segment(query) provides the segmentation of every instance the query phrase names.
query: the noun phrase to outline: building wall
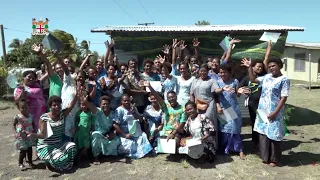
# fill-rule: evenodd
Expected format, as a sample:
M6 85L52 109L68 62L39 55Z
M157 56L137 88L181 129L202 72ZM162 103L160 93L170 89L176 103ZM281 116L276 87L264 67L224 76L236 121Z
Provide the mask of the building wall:
M318 74L319 70L318 69L320 57L320 50L313 50L300 48L292 47L286 47L284 52L284 56L283 57L287 59L286 64L282 70L282 73L288 77L290 79L296 80L309 81L309 54L311 54L311 82L315 82L319 81ZM304 61L305 65L305 66L304 70L295 70L295 60L296 62L295 55L299 53L305 53L306 55L304 60L300 58L300 61Z

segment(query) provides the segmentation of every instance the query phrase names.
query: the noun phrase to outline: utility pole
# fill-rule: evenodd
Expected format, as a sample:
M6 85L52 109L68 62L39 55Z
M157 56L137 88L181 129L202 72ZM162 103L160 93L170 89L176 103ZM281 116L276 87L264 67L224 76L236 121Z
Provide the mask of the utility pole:
M0 24L0 28L1 36L2 43L3 57L3 64L6 65L6 49L5 42L4 33L4 29L2 24Z
M150 23L138 23L138 25L142 25L146 26L150 25L154 25L154 22Z

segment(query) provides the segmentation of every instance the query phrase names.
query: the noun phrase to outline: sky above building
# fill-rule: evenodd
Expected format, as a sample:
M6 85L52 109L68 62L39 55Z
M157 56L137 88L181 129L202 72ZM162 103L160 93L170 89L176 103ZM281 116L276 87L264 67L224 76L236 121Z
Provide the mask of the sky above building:
M40 3L35 1L2 0L0 8L0 24L4 24L5 32L6 47L15 38L23 40L31 36L32 28L32 18L41 19L49 18L49 30L60 29L72 34L80 42L84 40L90 41L90 49L97 51L101 54L106 50L104 42L110 38L103 33L90 33L91 28L116 25L136 25L139 23L154 22L157 26L166 25L192 25L199 20L207 20L213 25L242 24L260 24L281 25L302 27L306 28L304 32L290 32L288 37L287 42L320 42L320 37L318 33L320 14L320 1L316 0L292 1L283 1L275 0L263 1L245 0L241 1L237 0L222 1L202 0L195 1L179 0L172 1L168 0L154 1L156 0L99 0L87 1L63 0L48 1Z

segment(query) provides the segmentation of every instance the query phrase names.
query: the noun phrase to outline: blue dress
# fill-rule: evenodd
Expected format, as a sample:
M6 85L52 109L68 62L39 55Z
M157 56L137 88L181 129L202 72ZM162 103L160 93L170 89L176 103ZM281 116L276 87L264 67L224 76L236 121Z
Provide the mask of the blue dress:
M260 109L267 110L268 114L274 111L278 105L282 97L288 97L289 95L290 81L285 76L281 76L274 79L271 74L267 74L267 75L257 78L262 85L262 89L261 96L259 101L258 110ZM284 105L278 114L277 113L276 119L271 122L267 123L260 121L258 116L257 116L254 127L254 131L267 136L270 139L276 141L281 141L285 135L283 117L284 109Z
M120 155L124 155L128 157L133 158L135 159L144 157L147 154L153 149L150 143L149 142L147 135L143 132L142 131L142 135L138 137L133 137L130 139L128 139L121 137L120 138L121 143L119 149L118 147L118 152ZM118 124L120 128L125 134L129 134L128 122L136 119L134 117L128 110L121 106L116 109L115 113L115 117L114 121ZM135 109L135 112L138 113L137 109Z
M151 137L153 134L154 130L160 126L162 122L162 117L163 113L161 109L158 111L152 109L152 105L148 105L144 111L144 116L147 120L149 126L148 127L148 132L149 130ZM160 137L160 133L159 133L155 136L155 140L153 144L153 147L157 146L157 141Z
M242 144L242 140L240 135L241 131L242 121L240 109L237 100L236 92L232 93L224 91L218 96L220 103L220 105L222 109L226 109L231 107L235 112L237 114L237 118L231 121L227 121L225 125L219 122L220 142L219 144L226 154L229 154L230 151L235 152L242 152L243 147ZM228 85L236 90L237 86L238 88L239 83L237 79L232 79L227 82L223 82L223 81L220 77L217 81L217 82L220 88L222 88Z
M101 154L106 155L111 155L115 156L119 154L118 153L117 150L120 144L120 140L118 136L110 140L106 139L106 134L110 133L113 129L113 121L115 116L113 111L112 110L108 116L107 117L104 113L101 109L102 108L96 108L98 109L93 123L94 129L91 136L92 139L91 142L93 156L96 157Z

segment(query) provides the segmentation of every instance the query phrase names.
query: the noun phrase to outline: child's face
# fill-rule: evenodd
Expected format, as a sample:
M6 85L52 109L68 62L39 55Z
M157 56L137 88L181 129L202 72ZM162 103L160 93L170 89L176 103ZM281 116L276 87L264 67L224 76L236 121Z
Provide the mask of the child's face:
M24 100L23 102L19 102L18 107L19 111L23 114L27 114L28 112L28 106L26 102Z
M84 102L80 102L80 107L81 111L86 111L87 109L87 108Z

